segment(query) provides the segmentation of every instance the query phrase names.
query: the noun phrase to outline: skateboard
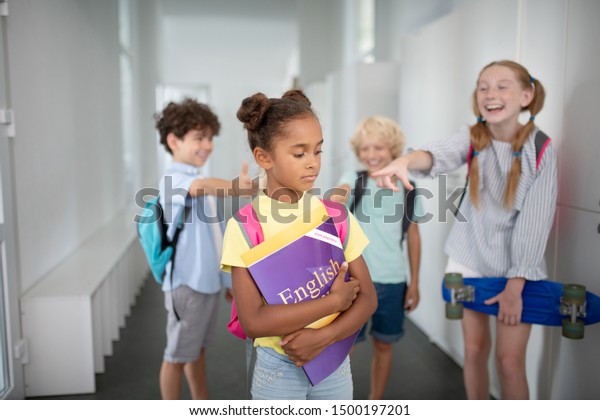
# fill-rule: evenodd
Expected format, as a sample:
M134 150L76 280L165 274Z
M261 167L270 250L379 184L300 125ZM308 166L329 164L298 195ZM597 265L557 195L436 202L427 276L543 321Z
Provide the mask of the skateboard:
M584 286L575 284L564 284L547 280L527 281L522 293L523 303L522 322L527 323L562 327L562 336L573 339L582 339L584 335L584 326L600 322L600 297L586 290ZM442 285L442 294L446 304L446 318L451 319L462 319L463 307L491 315L498 315L498 304L486 305L484 301L495 296L504 290L508 278L465 278L459 273L446 273Z

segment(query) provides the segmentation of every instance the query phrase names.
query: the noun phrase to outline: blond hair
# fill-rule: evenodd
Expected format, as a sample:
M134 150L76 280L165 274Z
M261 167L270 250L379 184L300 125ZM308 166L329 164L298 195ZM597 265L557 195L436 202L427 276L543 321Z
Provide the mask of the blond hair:
M400 156L404 150L405 140L404 134L398 124L393 120L389 118L381 116L373 116L362 120L357 126L350 143L357 157L360 147L363 141L367 136L371 136L383 140L390 149L393 160Z
M533 89L533 97L531 101L522 111L529 111L531 115L529 121L518 130L515 136L511 141L515 155L511 169L508 176L508 180L504 196L504 204L506 208L512 208L521 173L521 166L520 151L534 129L533 119L543 108L545 97L545 91L542 84L538 80L533 78L523 66L513 61L506 60L489 63L481 70L477 82L485 70L493 66L502 66L513 70L517 81L523 89ZM474 113L478 118L478 122L471 127L470 131L471 143L475 152L481 151L491 144L491 134L480 113L477 104L477 85L472 96L472 105ZM469 174L469 193L473 204L477 207L479 203L479 176L477 152L472 156Z

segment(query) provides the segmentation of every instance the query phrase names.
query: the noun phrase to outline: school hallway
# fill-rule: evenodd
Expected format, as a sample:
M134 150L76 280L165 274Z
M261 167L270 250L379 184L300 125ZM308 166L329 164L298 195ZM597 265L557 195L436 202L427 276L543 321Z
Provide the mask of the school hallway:
M124 328L120 329L120 340L113 342L113 355L105 358L105 373L96 375L96 393L38 398L43 399L76 400L92 399L105 400L143 400L160 399L158 376L165 340L165 326L166 314L163 304L163 293L151 277L144 284ZM462 369L437 347L429 342L426 336L410 322L405 320L406 334L394 348L394 364L384 399L397 400L430 400L465 399L462 375ZM247 400L244 343L226 331L225 325L229 317L230 305L223 299L220 307L219 322L223 327L218 330L215 344L207 351L207 378L211 400ZM356 347L351 360L354 383L354 399L366 399L369 391L369 369L372 347L370 343L365 342ZM184 384L182 398L190 399L189 389Z
M233 181L247 162L252 178L261 172L248 145L247 132L236 115L244 98L259 92L276 99L290 88L302 88L321 123L323 146L319 176L314 183L315 192L327 197L345 175L364 169L350 144L358 123L369 116L384 116L398 123L405 137L404 150L421 149L477 123L471 101L482 68L494 61L507 59L521 62L547 94L543 111L534 116L524 113L521 122L531 121L550 137L558 158L556 211L545 254L548 280L584 285L590 293L600 294L600 164L600 125L600 80L596 72L600 65L600 0L149 0L0 0L0 401L31 399L159 400L159 372L165 340L165 312L161 290L147 275L148 265L139 243L135 222L149 197L157 195L159 183L173 159L159 140L154 116L169 103L188 97L209 105L221 124L212 153L197 175ZM446 320L440 290L447 264L445 245L456 221L455 208L465 184L467 164L446 175L415 180L423 198L424 221L419 224L422 251L419 272L419 305L406 322L406 336L394 348L394 364L386 396L390 400L464 400L463 372L464 350L461 322ZM559 328L533 325L526 349L526 373L531 400L600 400L600 326L586 327L585 340L564 339ZM229 306L223 298L217 344L207 351L209 394L215 400L247 398L244 344L226 332ZM365 399L368 393L372 343L360 344L352 357L355 399ZM490 396L500 399L500 382L492 352L489 365ZM223 203L227 217L239 208L237 199L228 196Z

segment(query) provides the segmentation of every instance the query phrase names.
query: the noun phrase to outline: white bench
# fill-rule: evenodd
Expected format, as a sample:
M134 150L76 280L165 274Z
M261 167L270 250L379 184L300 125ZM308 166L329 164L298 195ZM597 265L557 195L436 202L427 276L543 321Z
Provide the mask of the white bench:
M119 328L125 326L125 319L148 272L148 267L142 250L139 245L133 219L136 211L130 209L123 212L87 240L69 257L25 294L21 298L22 326L23 336L28 345L28 360L25 366L25 395L29 397L53 395L65 395L95 392L95 374L104 372L104 357L112 354L112 342L119 339Z

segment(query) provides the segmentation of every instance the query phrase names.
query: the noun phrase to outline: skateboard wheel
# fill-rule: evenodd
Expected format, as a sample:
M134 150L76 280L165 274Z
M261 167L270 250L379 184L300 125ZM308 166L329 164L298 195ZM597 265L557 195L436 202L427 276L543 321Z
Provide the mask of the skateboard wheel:
M576 284L565 284L563 290L563 297L566 303L571 304L576 304L581 305L585 303L586 299L586 290L585 286L580 285Z
M444 279L445 287L449 289L452 288L458 288L463 286L463 277L461 273L446 273L444 277Z
M463 315L463 309L464 305L461 303L452 303L448 302L447 304L446 302L446 311L445 309L447 319L455 320L462 319Z
M584 335L584 322L581 320L577 320L573 323L570 319L564 319L562 326L562 335L567 338L574 339L583 339Z

